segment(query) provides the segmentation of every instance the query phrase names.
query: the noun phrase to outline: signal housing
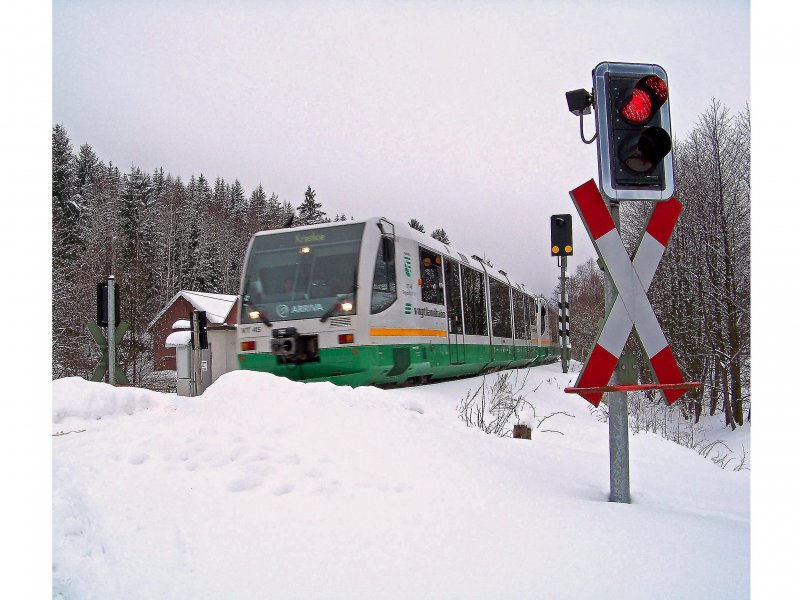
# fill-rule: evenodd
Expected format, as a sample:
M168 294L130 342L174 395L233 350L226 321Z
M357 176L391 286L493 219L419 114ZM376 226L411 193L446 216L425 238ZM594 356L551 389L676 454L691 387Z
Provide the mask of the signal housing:
M598 157L601 191L614 200L668 200L674 193L674 183L668 85L666 72L660 66L651 64L603 62L596 66L593 73L596 103L595 115L598 139Z
M572 218L570 214L551 215L551 256L569 256L573 255L572 225Z

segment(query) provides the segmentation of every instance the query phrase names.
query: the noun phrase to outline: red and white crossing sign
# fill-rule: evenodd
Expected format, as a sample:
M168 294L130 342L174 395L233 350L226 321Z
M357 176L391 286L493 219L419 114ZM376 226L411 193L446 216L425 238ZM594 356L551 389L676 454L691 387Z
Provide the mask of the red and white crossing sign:
M682 204L674 197L666 201L658 202L631 261L604 200L593 179L569 193L618 292L598 338L574 387L582 397L597 406L602 398L602 392L592 391L580 392L577 388L594 388L607 386L630 334L634 327L659 384L677 385L685 382L647 296L647 292L682 209ZM687 390L673 387L661 390L667 402L671 404Z

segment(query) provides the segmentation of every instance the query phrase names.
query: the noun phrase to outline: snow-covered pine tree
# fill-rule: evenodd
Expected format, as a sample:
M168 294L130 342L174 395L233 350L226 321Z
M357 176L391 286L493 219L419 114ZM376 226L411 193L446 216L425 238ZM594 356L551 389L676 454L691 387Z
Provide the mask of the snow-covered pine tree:
M413 218L408 222L409 226L423 233L425 232L425 228L424 227L417 219Z
M255 231L265 230L266 226L267 203L267 198L263 186L259 183L250 195L248 202L248 221L249 228Z
M120 363L131 376L131 383L138 385L144 375L150 371L152 363L152 346L147 326L155 313L156 286L153 265L157 254L154 240L156 211L153 199L153 189L151 177L137 166L132 166L131 171L123 177L119 201L119 257L116 276L117 284L120 288L120 313L130 325L129 333L125 337L120 348Z
M445 244L449 244L451 243L448 236L446 232L443 228L438 228L430 235L435 239Z
M75 185L76 189L77 201L83 208L87 207L91 201L91 187L98 175L100 163L96 155L91 147L88 143L84 143L80 147L78 154L75 161L75 170L76 178Z
M77 181L76 176L76 161L68 134L64 126L59 124L54 126L52 134L52 189L53 255L54 265L73 260L79 252L80 242L81 207L76 196Z
M303 201L298 208L297 220L296 225L309 225L322 223L327 221L325 212L321 210L322 204L316 201L316 192L308 185Z

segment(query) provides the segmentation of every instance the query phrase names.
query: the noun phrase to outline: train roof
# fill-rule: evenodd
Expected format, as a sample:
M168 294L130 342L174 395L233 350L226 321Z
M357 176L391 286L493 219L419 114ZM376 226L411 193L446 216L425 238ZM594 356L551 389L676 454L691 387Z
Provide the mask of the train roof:
M302 230L311 230L341 225L377 223L382 220L387 221L394 226L395 235L413 240L419 244L444 255L456 261L471 267L480 271L484 269L490 276L501 281L507 281L516 289L536 297L545 297L525 289L525 285L513 279L500 270L487 264L474 255L468 255L463 253L451 244L445 244L427 234L414 229L404 221L397 221L383 217L370 217L370 218L346 221L321 223L307 226L278 229L258 232L254 235L260 235Z

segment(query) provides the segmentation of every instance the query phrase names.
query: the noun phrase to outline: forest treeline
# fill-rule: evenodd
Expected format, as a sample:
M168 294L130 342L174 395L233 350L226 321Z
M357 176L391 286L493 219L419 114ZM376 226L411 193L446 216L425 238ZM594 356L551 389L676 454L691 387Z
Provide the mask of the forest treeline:
M53 336L52 377L90 376L101 355L86 326L96 316L96 284L113 272L120 288L121 317L131 325L120 349L120 363L133 385L140 385L152 368L152 351L148 325L170 298L182 289L238 294L240 271L249 238L256 231L347 219L343 213L328 217L310 185L297 206L273 193L268 195L260 184L248 196L239 181L227 182L219 176L212 182L201 173L185 181L158 168L149 174L135 165L124 173L115 165L101 161L88 143L82 144L76 153L63 125L55 125L52 134L52 330Z
M676 194L684 208L650 289L649 296L675 356L687 379L703 384L698 390L689 392L678 402L683 415L697 422L702 415L724 411L727 424L734 428L749 418L750 386L750 107L734 115L717 100L713 100L691 131L674 144ZM603 275L595 261L589 261L575 269L570 282L570 327L573 359L584 360L594 341L604 312ZM636 246L653 209L650 202L626 202L621 204L621 235L630 253ZM652 381L649 366L632 338L625 349L637 356L642 381ZM660 393L642 394L652 400L654 406L660 405Z

